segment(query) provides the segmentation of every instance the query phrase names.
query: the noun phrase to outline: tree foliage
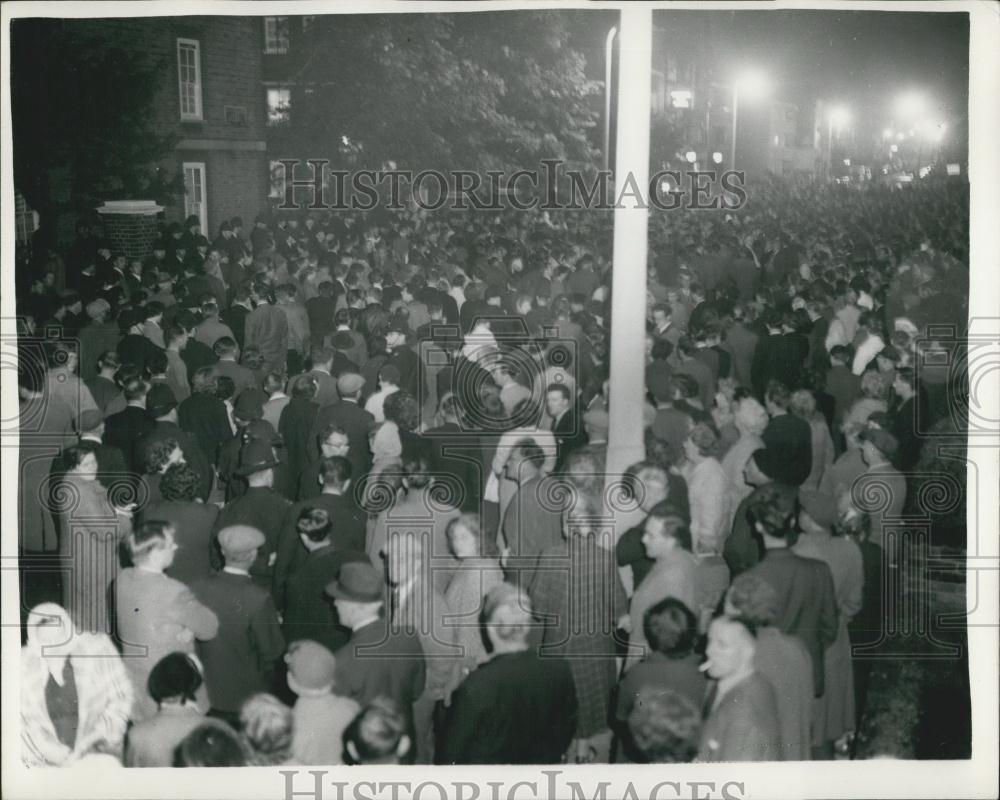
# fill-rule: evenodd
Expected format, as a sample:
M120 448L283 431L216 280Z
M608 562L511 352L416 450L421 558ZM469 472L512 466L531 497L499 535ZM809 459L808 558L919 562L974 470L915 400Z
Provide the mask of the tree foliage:
M158 133L154 123L154 102L163 65L147 57L140 49L128 50L112 45L79 22L47 19L14 20L11 38L12 109L15 186L44 219L65 209L79 212L94 208L104 200L135 198L165 200L177 192L177 176L160 171L155 164L174 146L173 137Z
M310 86L310 93L293 98L293 145L335 160L343 137L360 145L365 166L375 167L390 160L407 169L454 168L477 170L536 166L541 158L555 158L582 165L591 162L596 154L587 132L596 125L598 85L586 77L584 57L573 48L563 12L546 12L326 16L317 18L305 36L305 57L295 83Z

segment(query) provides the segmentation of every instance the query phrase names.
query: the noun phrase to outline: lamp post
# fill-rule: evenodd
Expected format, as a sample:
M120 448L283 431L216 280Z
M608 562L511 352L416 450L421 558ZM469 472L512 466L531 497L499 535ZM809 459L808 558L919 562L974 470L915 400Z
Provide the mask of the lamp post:
M609 169L610 128L611 116L611 92L613 44L618 30L614 25L609 31L606 38L605 57L605 98L604 131L603 163L605 171Z
M732 128L730 162L730 169L735 169L736 161L736 145L738 125L738 116L739 100L741 89L746 96L760 96L767 91L767 79L762 73L755 71L747 71L737 76L733 83L732 120Z

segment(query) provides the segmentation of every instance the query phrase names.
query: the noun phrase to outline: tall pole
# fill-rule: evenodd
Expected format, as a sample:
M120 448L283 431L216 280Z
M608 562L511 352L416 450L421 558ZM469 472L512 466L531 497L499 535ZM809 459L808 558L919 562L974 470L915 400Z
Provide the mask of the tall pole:
M611 109L613 43L617 32L617 27L612 27L609 31L606 38L605 61L605 98L604 131L603 163L605 171L609 169Z
M733 88L732 119L731 153L730 164L730 170L734 170L736 165L736 143L737 133L738 111L738 83L734 81Z
M644 457L643 403L645 382L644 346L646 294L647 280L652 21L652 8L636 4L622 8L619 46L615 178L615 193L623 199L614 210L610 378L610 421L606 468L609 484L617 480L628 466ZM641 201L632 193L638 191Z

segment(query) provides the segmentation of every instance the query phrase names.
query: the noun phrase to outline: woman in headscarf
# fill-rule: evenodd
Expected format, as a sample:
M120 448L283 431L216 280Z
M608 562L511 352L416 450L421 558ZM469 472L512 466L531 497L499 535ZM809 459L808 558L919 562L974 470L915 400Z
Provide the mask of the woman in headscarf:
M21 651L21 729L22 757L27 766L68 766L95 752L121 757L127 723L132 704L132 687L119 656L108 636L102 633L75 632L70 616L65 609L53 603L42 603L29 612L27 623L27 642Z

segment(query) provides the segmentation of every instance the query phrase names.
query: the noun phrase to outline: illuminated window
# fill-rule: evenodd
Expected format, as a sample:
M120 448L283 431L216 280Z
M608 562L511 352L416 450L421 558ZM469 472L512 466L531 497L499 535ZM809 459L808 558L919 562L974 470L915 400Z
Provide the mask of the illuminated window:
M281 16L277 17L264 17L264 54L269 55L276 55L287 54L289 47L289 22L288 17Z
M291 92L290 88L267 88L267 121L268 125L276 126L284 124L288 122L290 118Z

